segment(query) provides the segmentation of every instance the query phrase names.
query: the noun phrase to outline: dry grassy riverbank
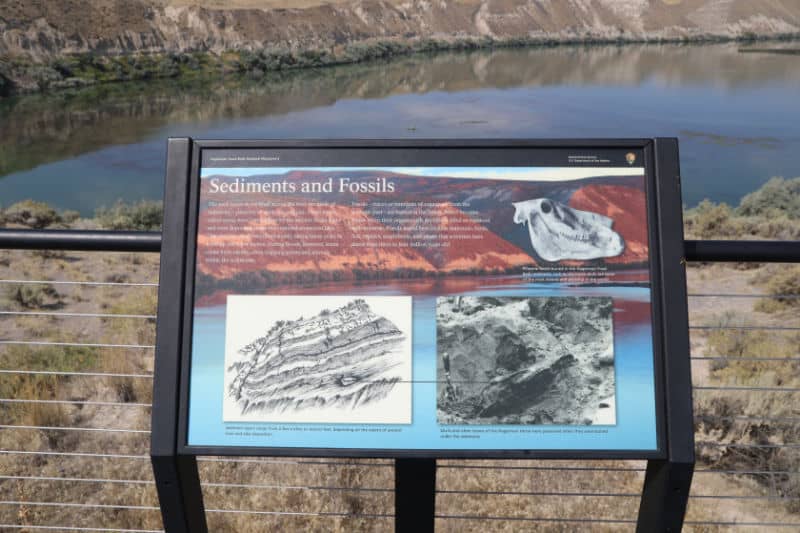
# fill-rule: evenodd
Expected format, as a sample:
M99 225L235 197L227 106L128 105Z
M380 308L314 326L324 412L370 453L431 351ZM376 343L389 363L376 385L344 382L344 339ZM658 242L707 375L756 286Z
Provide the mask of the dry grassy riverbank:
M29 427L1 429L0 438L0 500L7 502L71 502L95 507L57 508L26 503L0 505L0 523L158 529L160 521L147 455L153 352L145 347L154 343L156 288L157 281L158 255L1 251L0 280L46 281L29 284L0 282L0 309L20 313L0 316L5 340L129 345L125 348L20 344L0 344L0 368L29 371L0 375L0 425ZM796 448L739 448L743 444L800 443L799 394L747 388L800 388L800 365L797 360L759 361L760 357L797 357L800 338L795 330L693 329L692 355L725 358L694 361L695 392L696 413L710 417L697 422L699 463L692 494L706 497L691 500L688 521L799 522L800 458ZM392 519L357 516L393 513L393 472L386 461L266 460L259 462L201 462L206 502L213 531L303 530L308 531L391 531ZM579 465L615 470L551 470L576 463L529 461L502 462L490 461L442 461L439 476L438 512L444 515L620 519L634 518L643 479L642 463L615 461ZM689 302L692 325L734 327L738 325L789 328L800 327L797 303L800 290L798 266L689 265L690 294L738 294L740 298L692 297ZM795 181L775 181L734 209L709 204L686 215L689 236L709 238L748 227L749 237L797 237L800 225ZM158 206L115 207L88 221L32 203L2 210L3 222L14 227L95 227L151 229L158 224ZM439 519L439 531L573 531L578 524L503 520ZM219 512L227 509L342 514L337 516L239 514ZM603 492L622 496L570 497L530 493ZM723 531L729 528L699 524L686 529L697 531ZM599 524L592 531L619 531L625 524ZM755 500L714 499L721 495L747 495ZM23 398L65 403L16 403ZM743 390L713 390L719 386L739 386ZM735 531L760 531L760 527L740 528ZM731 471L782 473L736 474ZM55 280L80 284L46 283Z

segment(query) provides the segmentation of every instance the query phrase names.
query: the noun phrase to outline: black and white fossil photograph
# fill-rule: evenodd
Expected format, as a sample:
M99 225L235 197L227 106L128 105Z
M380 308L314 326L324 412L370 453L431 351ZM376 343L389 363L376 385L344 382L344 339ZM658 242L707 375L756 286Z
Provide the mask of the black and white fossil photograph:
M612 318L613 306L611 297L493 297L449 296L437 298L437 420L439 424L519 425L616 425L614 346Z
M625 244L620 234L612 229L614 222L611 218L597 213L577 209L548 198L538 198L512 204L515 209L513 222L527 226L532 248L538 258L548 262L556 262L564 260L585 260L616 257L624 252Z
M405 424L411 422L411 297L289 296L255 296L229 295L226 304L225 372L223 416L225 421L243 421L309 423Z

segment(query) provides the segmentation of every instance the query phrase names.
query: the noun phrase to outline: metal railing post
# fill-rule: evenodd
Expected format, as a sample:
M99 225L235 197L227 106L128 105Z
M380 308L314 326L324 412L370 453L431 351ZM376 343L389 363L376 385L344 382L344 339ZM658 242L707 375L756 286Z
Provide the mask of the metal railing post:
M684 521L695 463L694 442L694 431L687 287L677 140L658 139L655 146L656 167L663 175L657 175L656 186L660 221L657 246L660 257L660 283L663 290L658 302L661 306L662 338L664 355L661 381L666 389L661 394L664 400L666 460L649 460L638 513L637 533L666 532L681 531Z
M408 532L421 533L433 533L435 526L436 470L436 459L406 459L395 459L395 532L400 533Z
M207 527L196 457L178 455L177 450L179 410L179 392L176 386L180 375L180 361L185 252L161 254L158 301L158 319L156 329L156 342L151 433L151 459L166 533L206 533ZM167 171L174 178L167 180L168 187L165 191L165 203L174 207L165 213L162 234L163 246L183 249L185 239L181 232L187 214L188 196L188 169L191 152L190 144L187 140L171 139L168 146Z

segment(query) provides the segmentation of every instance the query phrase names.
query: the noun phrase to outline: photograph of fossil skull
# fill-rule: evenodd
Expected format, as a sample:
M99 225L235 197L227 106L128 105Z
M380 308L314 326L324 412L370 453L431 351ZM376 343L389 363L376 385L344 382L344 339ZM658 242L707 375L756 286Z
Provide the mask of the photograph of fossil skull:
M483 297L450 296L437 298L437 419L439 424L598 425L614 425L616 421L615 388L615 367L612 320L613 306L611 297Z
M612 227L614 222L611 218L592 212L576 209L548 198L539 198L513 203L515 210L513 221L518 224L526 225L529 233L531 246L540 259L550 262L565 260L586 260L620 256L625 248L624 240Z

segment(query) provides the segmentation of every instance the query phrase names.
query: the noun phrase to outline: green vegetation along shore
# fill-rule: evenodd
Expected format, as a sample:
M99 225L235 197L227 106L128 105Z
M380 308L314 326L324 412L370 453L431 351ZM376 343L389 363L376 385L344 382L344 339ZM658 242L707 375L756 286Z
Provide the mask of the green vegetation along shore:
M772 178L759 189L743 197L739 205L732 207L724 203L719 204L705 200L693 208L686 210L684 216L685 231L687 238L705 239L762 239L796 241L800 239L800 178L788 179Z
M0 0L0 96L114 81L242 73L257 77L272 71L353 63L405 54L443 50L520 46L550 46L558 44L749 42L800 38L800 8L795 0L750 0L746 1L683 0L595 0L591 2L572 0L545 3L501 0L332 0L303 2L278 0L268 2L187 0L73 0L66 2L59 0Z
M703 35L674 38L644 39L621 36L613 39L596 37L566 39L473 37L444 39L382 40L355 43L337 48L312 48L304 49L270 48L257 51L241 50L218 54L206 51L155 53L136 53L121 55L104 55L93 53L66 55L43 62L15 59L0 61L0 98L22 94L83 87L107 83L164 79L207 80L225 78L247 78L257 80L271 73L289 70L319 68L368 62L415 54L429 54L437 52L511 48L537 48L561 46L596 46L646 44L710 44L728 42L736 42L746 45L768 41L797 42L800 38L800 34L788 34L768 37L749 34L733 37ZM793 49L780 49L784 53L791 53ZM741 52L749 52L750 48L743 48Z

